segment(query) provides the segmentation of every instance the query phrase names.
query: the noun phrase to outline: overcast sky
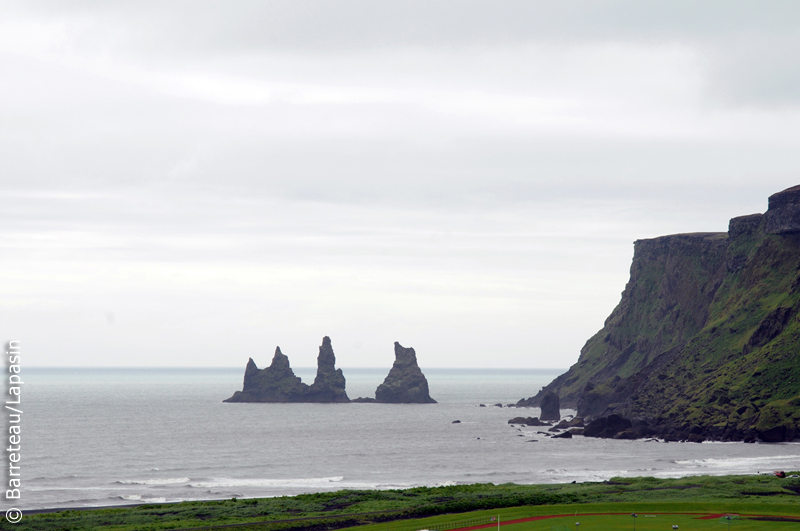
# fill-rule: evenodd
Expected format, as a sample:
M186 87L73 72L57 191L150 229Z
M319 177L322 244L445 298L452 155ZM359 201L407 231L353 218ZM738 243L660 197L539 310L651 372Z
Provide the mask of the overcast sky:
M4 338L21 340L24 364L37 366L244 366L249 356L264 367L278 344L296 367L314 365L321 337L331 336L339 367L390 367L394 340L416 349L421 367L569 367L617 303L628 277L634 240L672 233L727 230L729 217L766 211L768 195L800 183L800 2L486 1L240 1L34 2L0 3L0 329Z

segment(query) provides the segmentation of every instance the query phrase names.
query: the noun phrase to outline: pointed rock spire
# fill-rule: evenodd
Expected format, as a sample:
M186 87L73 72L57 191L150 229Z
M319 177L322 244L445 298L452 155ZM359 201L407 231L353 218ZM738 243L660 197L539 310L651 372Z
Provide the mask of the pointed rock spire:
M437 403L429 396L428 382L417 363L416 354L413 348L405 348L396 341L394 345L395 353L395 360L392 368L384 381L376 390L375 401L385 403Z
M242 391L238 391L224 402L314 402L318 403L341 402L349 402L345 389L345 379L341 370L335 368L335 358L331 344L330 338L326 336L319 351L317 376L314 383L310 386L304 383L292 371L288 357L281 352L280 347L276 348L270 367L259 370L251 357L247 363Z
M319 354L317 360L318 365L316 377L314 382L309 389L309 401L318 402L350 402L345 390L346 382L341 369L335 369L335 356L332 347L330 338L325 336L319 349Z

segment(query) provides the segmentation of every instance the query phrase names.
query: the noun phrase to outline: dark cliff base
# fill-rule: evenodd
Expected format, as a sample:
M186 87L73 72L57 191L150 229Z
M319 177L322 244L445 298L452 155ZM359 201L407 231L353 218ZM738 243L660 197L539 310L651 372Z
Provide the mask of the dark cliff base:
M751 429L744 430L728 426L720 426L704 427L696 424L676 427L642 419L632 420L615 414L597 417L584 428L582 435L589 437L624 439L657 438L668 442L743 441L748 443L763 442L781 442L797 440L800 434L796 429L780 425L765 430Z
M733 218L726 233L701 233L673 235L635 242L630 278L619 303L598 333L587 341L576 364L534 396L517 403L521 407L539 407L546 392L558 393L562 406L573 408L585 419L625 419L630 425L621 429L607 428L598 430L599 435L621 438L656 436L669 440L724 440L778 442L800 438L800 186L770 196L768 212Z

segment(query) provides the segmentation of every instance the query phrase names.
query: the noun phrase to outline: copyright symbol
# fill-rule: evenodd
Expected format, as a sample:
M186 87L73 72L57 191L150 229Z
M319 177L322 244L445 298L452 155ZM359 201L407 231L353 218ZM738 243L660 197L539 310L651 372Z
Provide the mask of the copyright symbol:
M18 523L22 518L22 511L16 508L11 508L6 511L5 518L10 523Z

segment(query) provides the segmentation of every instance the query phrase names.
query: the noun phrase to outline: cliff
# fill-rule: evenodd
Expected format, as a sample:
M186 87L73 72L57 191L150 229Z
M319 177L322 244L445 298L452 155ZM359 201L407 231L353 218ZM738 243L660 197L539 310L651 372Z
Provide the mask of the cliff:
M800 263L800 185L770 196L768 212L731 219L728 232L683 234L636 241L629 279L619 303L598 333L587 341L575 365L521 405L537 406L545 391L558 393L562 406L577 408L579 416L599 418L615 414L634 421L624 437L640 434L659 434L678 439L703 439L785 441L800 436Z
M389 373L382 384L377 387L375 394L375 402L386 403L437 403L429 396L428 382L418 365L414 348L404 348L396 341L394 345L395 353L395 360Z
M316 403L349 402L345 389L345 379L340 368L335 370L335 358L332 348L330 338L325 336L319 349L317 374L314 383L310 386L301 382L300 378L294 375L287 356L277 347L270 366L260 371L251 357L246 366L242 391L238 391L224 402L307 402Z

